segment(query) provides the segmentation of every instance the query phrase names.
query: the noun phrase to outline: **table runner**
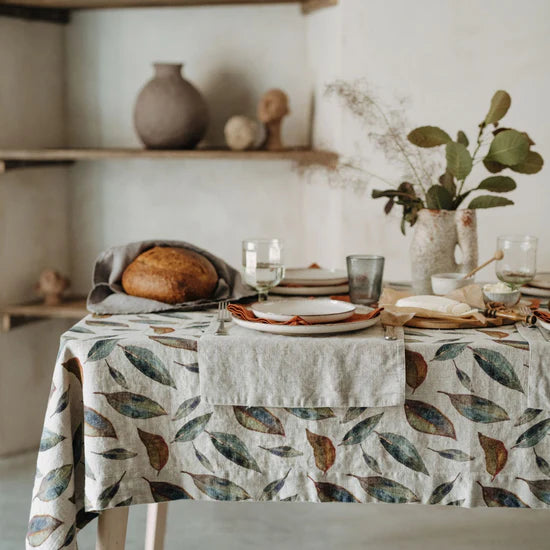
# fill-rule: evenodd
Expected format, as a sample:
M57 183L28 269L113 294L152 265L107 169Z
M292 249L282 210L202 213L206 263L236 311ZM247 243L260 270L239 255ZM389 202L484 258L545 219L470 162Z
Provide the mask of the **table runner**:
M398 339L394 341L384 340L384 328L379 324L365 330L321 337L289 337L253 331L231 323L228 328L228 335L221 337L208 332L198 342L198 361L200 368L200 391L206 403L222 405L293 407L382 407L404 404L405 385L403 328L396 328Z
M212 320L212 312L155 314L99 318L88 316L64 335L56 366L38 459L26 548L54 549L76 548L75 531L96 515L93 510L178 499L200 499L222 501L389 502L437 504L463 506L549 507L550 411L528 408L526 394L530 350L516 329L438 331L406 329L406 405L383 408L284 408L210 406L201 399L195 343Z

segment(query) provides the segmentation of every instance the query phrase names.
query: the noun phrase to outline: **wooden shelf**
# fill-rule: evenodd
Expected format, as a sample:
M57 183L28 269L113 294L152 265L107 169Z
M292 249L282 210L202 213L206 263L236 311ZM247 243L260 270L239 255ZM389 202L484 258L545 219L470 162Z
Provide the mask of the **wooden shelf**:
M27 19L44 20L57 23L68 23L70 19L70 12L74 10L91 9L145 8L237 5L263 6L277 4L301 4L304 15L320 9L336 5L339 0L110 0L0 0L0 15L10 16Z
M301 166L320 165L331 167L335 165L339 157L335 152L297 148L281 151L234 151L223 149L167 150L120 149L49 149L27 150L0 150L0 173L15 169L49 165L69 164L78 161L110 160L123 159L130 160L134 159L193 160L258 160L267 161L284 160L294 162Z
M55 306L50 306L46 305L41 302L33 302L26 304L6 306L0 312L2 319L2 332L6 332L14 328L33 322L46 319L64 319L79 320L88 314L86 307L86 299L82 297L67 298L62 304Z

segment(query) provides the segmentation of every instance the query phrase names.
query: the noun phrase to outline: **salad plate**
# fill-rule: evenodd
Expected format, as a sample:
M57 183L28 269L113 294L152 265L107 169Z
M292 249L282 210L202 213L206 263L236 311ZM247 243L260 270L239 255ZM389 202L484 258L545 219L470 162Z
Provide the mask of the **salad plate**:
M288 284L304 286L327 286L342 285L348 282L348 278L347 271L342 269L335 269L287 268L285 271L285 276L281 284L283 285Z
M292 299L269 302L262 302L254 304L250 307L255 316L261 319L273 321L284 322L288 321L297 316L309 323L315 324L324 323L333 323L347 319L352 316L356 309L356 306L347 302L337 300L323 299L312 300L308 299Z
M341 284L343 285L327 286L278 286L271 289L270 293L272 294L294 296L330 296L340 294L345 294L349 292L349 284Z

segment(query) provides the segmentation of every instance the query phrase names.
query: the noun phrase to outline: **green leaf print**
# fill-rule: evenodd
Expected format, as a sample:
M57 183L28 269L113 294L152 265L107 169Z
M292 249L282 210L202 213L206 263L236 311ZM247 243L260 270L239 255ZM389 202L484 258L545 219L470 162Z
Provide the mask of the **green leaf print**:
M194 340L187 339L175 337L159 336L148 336L148 338L167 347L181 349L191 351L197 351L197 342Z
M207 414L194 418L185 424L180 428L176 434L174 441L177 442L186 442L194 440L195 438L203 432L211 417L213 413L207 413Z
M132 365L146 376L159 383L176 389L175 382L161 360L150 350L136 346L126 346L121 348Z
M515 494L505 489L494 487L483 486L478 480L477 483L481 488L484 501L488 507L500 507L523 508L529 508L529 506L525 503Z
M117 384L126 389L129 389L129 387L125 377L124 376L120 371L113 367L106 361L106 364L108 368L111 377Z
M289 469L283 478L271 482L265 486L260 497L259 496L259 501L268 501L273 500L277 496L284 486L287 478L291 470Z
M376 432L382 445L389 454L399 462L411 469L429 476L429 474L424 463L415 446L406 438L398 434L388 432L382 433Z
M109 450L101 452L97 452L91 451L95 454L101 456L106 459L115 460L125 460L130 459L135 457L139 454L123 448L114 448Z
M281 446L269 448L261 446L258 447L273 454L276 456L283 458L294 458L299 456L303 456L304 453L289 446Z
M493 379L504 386L523 393L523 389L519 380L510 362L502 355L496 351L484 348L474 348L472 351L475 360L484 372Z
M550 430L550 418L548 418L539 422L531 427L518 437L515 444L513 448L527 448L532 447L536 445L547 435Z
M35 515L30 519L28 527L27 540L30 546L35 547L42 545L50 536L63 522L49 515Z
M111 393L95 392L93 393L105 396L109 405L122 415L136 419L147 419L168 414L158 403L145 396L128 392L119 392Z
M196 458L203 467L213 473L214 473L214 469L209 459L201 452L195 447L194 443L192 443Z
M445 344L438 348L435 355L433 359L435 361L446 361L454 359L460 355L470 342L464 343L449 343Z
M420 502L419 498L407 487L391 479L379 476L365 477L361 477L351 474L346 475L356 478L365 492L370 496L380 501L388 503L399 503Z
M349 408L348 408L342 420L341 421L342 424L347 423L359 417L367 408L365 407L351 407Z
M117 344L120 340L119 338L111 338L107 339L99 340L93 344L89 351L87 355L87 361L99 361L107 358L111 353L114 349Z
M531 492L537 499L546 504L550 504L550 480L546 479L536 480L528 480L521 477L517 477L516 479L523 481L527 484Z
M367 453L365 451L361 445L361 448L363 459L367 466L376 473L382 476L382 472L378 463L376 459Z
M502 407L487 399L468 394L452 394L442 391L437 392L448 396L455 409L464 417L474 422L485 423L494 423L509 420L508 414Z
M530 422L534 420L542 411L541 409L527 408L520 416L515 423L513 427L517 427Z
M184 471L181 472L190 476L191 476L196 487L203 493L215 500L220 501L238 501L251 499L251 496L241 487L230 481L230 480L211 475L204 475L194 474Z
M285 436L285 432L281 421L267 409L263 407L250 407L234 406L233 409L235 416L240 425L249 430L268 434Z
M55 433L44 427L41 437L40 443L39 452L43 452L48 450L54 447L62 441L66 439L65 436Z
M182 487L166 482L158 482L150 481L145 478L143 478L149 485L152 497L155 502L164 502L176 500L193 500L193 497Z
M120 483L126 474L126 472L124 472L118 481L104 489L100 494L97 501L97 509L102 510L106 508L117 493L120 487Z
M461 462L465 462L474 460L476 458L469 455L461 450L457 449L448 449L438 450L428 447L428 449L439 454L442 457L447 459L456 461Z
M358 423L345 434L340 445L353 445L362 443L373 431L380 421L384 413L382 413L368 417Z
M218 452L228 459L241 467L262 473L256 461L240 438L233 434L218 432L207 432L210 437L212 443Z
M95 410L89 407L84 407L84 420L85 422L84 435L91 437L104 437L117 438L115 430L111 422Z
M539 469L545 476L550 477L550 465L547 460L546 461L543 457L539 456L534 448L533 450L535 455L536 461L536 463Z
M318 421L336 417L335 416L334 412L331 408L325 407L319 408L285 408L286 411L299 418L303 420L314 421Z
M453 490L454 484L457 480L460 474L456 474L458 475L451 481L442 483L434 489L429 499L428 503L433 505L438 504Z
M455 371L458 379L464 388L472 393L475 393L473 387L471 378L466 372L462 370L455 364Z
M69 398L70 384L69 386L65 392L61 395L58 401L55 409L51 416L52 417L56 414L57 414L65 410L69 403Z
M356 503L360 502L353 494L343 487L335 484L324 482L317 482L308 476L308 478L314 483L320 502L335 502Z
M450 419L446 416L437 408L425 402L414 400L406 400L404 407L406 419L411 427L419 432L456 439L456 434L454 426Z
M144 431L138 428L137 430L140 440L145 446L151 467L159 473L167 463L169 458L169 447L162 436Z
M73 469L73 464L67 464L65 465L54 469L47 473L42 480L36 497L45 502L47 502L58 498L67 488L69 484Z
M177 421L187 416L194 410L198 407L201 401L200 395L192 397L184 401L178 408L172 420Z

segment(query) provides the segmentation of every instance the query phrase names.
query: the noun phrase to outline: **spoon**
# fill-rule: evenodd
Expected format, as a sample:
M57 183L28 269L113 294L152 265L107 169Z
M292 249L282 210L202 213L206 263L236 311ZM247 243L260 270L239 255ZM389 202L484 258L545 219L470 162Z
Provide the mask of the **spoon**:
M504 255L503 251L501 250L497 250L492 258L487 261L474 269L465 275L464 275L463 279L468 279L480 270L482 269L491 263L496 260L497 261L502 259Z

